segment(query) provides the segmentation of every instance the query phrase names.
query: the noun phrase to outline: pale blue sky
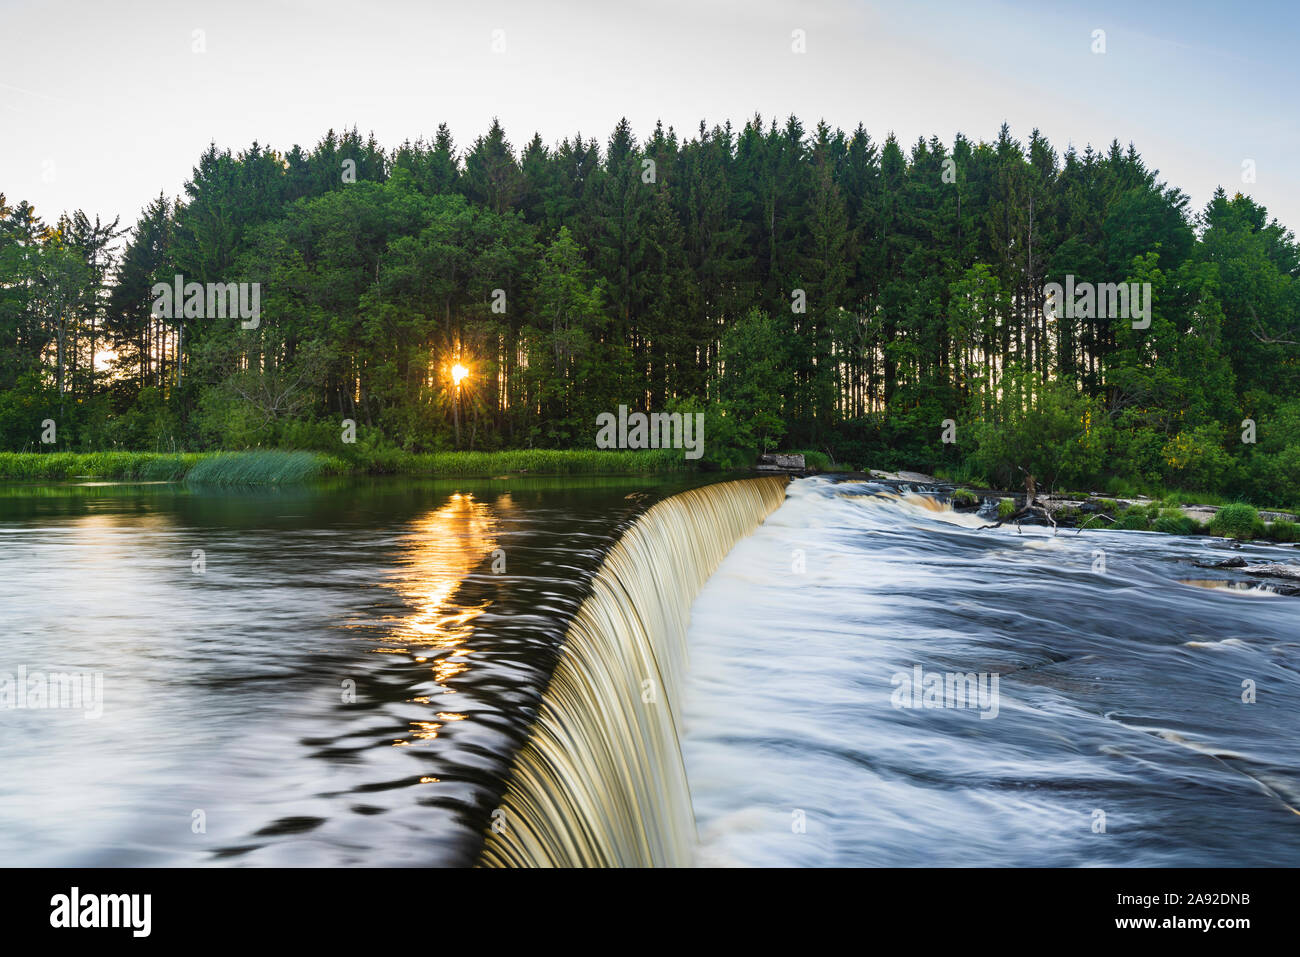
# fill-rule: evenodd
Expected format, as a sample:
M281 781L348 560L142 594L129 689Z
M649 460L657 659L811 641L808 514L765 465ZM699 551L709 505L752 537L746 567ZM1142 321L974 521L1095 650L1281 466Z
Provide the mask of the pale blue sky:
M961 2L900 3L671 0L604 2L511 2L235 0L220 1L0 0L0 193L33 202L47 219L77 207L130 222L158 190L176 195L208 141L240 149L255 139L283 150L297 142L310 147L329 127L373 130L385 147L431 132L445 120L463 147L498 116L517 147L539 130L548 143L578 131L603 141L623 114L643 136L658 119L691 133L700 123L796 113L811 128L819 118L851 130L860 120L878 140L892 130L908 145L919 136L993 138L1004 119L1023 141L1037 125L1056 146L1134 142L1146 160L1202 207L1216 185L1251 194L1291 228L1300 227L1300 126L1296 121L1300 4L1281 3ZM807 53L791 53L791 31L806 31ZM1095 29L1106 30L1106 53L1090 52ZM1242 183L1242 161L1255 160L1257 182ZM206 53L192 53L193 30L205 30ZM504 30L505 52L492 52L493 30Z

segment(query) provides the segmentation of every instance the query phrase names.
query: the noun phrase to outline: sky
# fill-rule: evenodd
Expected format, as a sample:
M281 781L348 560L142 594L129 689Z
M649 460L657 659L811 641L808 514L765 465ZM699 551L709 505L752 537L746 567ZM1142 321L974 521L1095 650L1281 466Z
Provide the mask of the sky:
M605 142L621 116L644 138L658 119L689 135L701 124L798 115L809 130L820 120L851 131L860 121L878 142L892 130L907 147L919 137L994 139L1003 121L1023 143L1037 126L1057 150L1132 142L1161 179L1184 190L1200 210L1217 186L1249 194L1290 228L1300 232L1300 137L1294 93L1300 88L1300 3L1263 0L1231 5L1203 2L867 2L863 0L592 0L424 0L207 0L0 0L0 190L10 204L27 199L48 222L75 208L131 224L151 197L178 195L208 143L239 150L256 141L280 150L315 144L328 129L358 128L389 148L431 133L444 121L464 148L497 116L517 149L538 131L549 144L576 133ZM1097 30L1104 31L1104 52L1094 52Z

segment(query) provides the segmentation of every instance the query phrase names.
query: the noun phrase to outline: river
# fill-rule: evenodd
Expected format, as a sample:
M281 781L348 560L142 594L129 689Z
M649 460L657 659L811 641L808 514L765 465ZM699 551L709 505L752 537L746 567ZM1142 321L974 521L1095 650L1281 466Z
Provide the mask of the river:
M1194 567L1237 553L1227 541L1097 529L990 528L925 490L817 477L769 487L770 505L721 488L679 500L643 537L624 536L617 563L601 565L620 536L654 503L717 476L437 481L377 480L262 491L205 491L180 485L0 486L0 675L97 675L96 707L0 706L0 864L60 866L467 865L479 861L512 770L518 841L501 833L494 862L641 861L737 866L980 865L1296 865L1300 860L1300 602L1255 587L1234 591L1187 583L1240 578L1235 571ZM582 654L570 654L540 743L533 722L579 607L586 609ZM726 555L692 604L671 600L706 554ZM1247 544L1259 561L1294 561L1295 549Z

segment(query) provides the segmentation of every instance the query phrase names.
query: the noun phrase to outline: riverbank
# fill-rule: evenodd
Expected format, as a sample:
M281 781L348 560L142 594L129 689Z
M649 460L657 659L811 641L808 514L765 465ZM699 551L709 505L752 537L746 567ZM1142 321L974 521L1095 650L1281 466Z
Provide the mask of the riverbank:
M213 486L285 486L334 477L392 475L413 477L490 478L511 475L635 475L693 471L697 464L684 459L679 450L564 450L540 449L411 453L398 450L348 451L344 457L309 451L255 449L231 452L0 452L0 481L23 482L103 481L176 482ZM1122 498L1093 493L1040 494L1030 506L1022 493L970 487L920 473L869 471L836 473L842 479L863 479L931 486L946 494L958 511L979 511L995 522L1053 525L1063 528L1100 527L1300 544L1300 515L1284 510L1259 511L1246 503L1211 504L1181 491L1157 498ZM804 452L809 460L802 474L832 470L824 457Z
M103 452L0 453L0 481L183 481L195 484L239 486L294 484L332 476L394 475L461 478L490 477L506 474L568 475L647 474L688 471L691 464L676 450L628 451L526 449L489 452L408 453L399 451L382 451L338 457L310 451L265 450L165 453L109 451Z
M922 473L905 471L893 472L873 470L837 474L837 479L878 481L897 486L926 486L950 502L955 511L987 515L991 524L1030 524L1072 529L1101 528L1135 531L1149 531L1188 536L1204 535L1243 541L1258 540L1300 546L1300 513L1283 509L1259 509L1247 503L1210 504L1215 496L1201 496L1179 491L1158 496L1114 497L1094 492L1073 492L1037 495L1031 504L1025 493L964 485Z

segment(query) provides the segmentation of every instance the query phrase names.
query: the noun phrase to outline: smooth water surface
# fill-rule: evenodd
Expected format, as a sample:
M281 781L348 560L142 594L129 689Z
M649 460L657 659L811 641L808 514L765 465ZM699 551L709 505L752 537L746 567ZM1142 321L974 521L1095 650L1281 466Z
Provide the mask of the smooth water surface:
M0 708L0 865L413 865L470 863L477 852L507 765L527 728L569 616L584 596L584 583L622 526L648 502L699 479L633 477L440 482L391 480L255 492L208 492L177 485L0 486L0 673L102 672L102 717L86 718L84 709Z

